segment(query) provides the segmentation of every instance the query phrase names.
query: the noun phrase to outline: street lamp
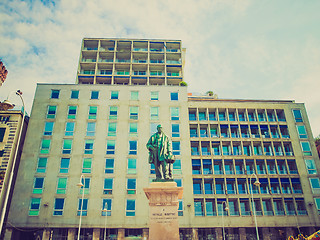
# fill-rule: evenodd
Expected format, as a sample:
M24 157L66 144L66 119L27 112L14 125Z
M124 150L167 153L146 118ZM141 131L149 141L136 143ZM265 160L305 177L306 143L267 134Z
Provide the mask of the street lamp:
M104 240L106 240L106 230L107 216L108 203L106 201L104 207L102 210L104 213L105 211L105 229L104 236Z
M227 202L225 201L223 201L221 207L222 205L222 216L223 230L223 239L225 240L225 235L224 220L224 211L228 211L229 209L227 205ZM225 204L225 208L223 209L224 204Z
M254 201L253 196L253 189L251 179L252 181L252 177L255 177L256 180L255 181L253 184L258 187L259 187L261 183L260 183L256 174L254 173L250 175L250 180L249 180L251 191L252 205L254 218L255 222L255 226L256 230L257 240L259 240L259 236L257 224L256 213Z
M80 211L80 218L79 222L78 233L77 240L81 239L80 238L81 223L82 217L83 204L84 198L84 183L83 185L82 180L84 180L84 176L82 175L81 174L79 183L77 183L77 186L81 188L80 189L83 187L82 192L82 197Z
M21 122L16 146L15 151L13 158L12 165L6 192L5 195L5 199L2 211L0 222L0 236L2 236L3 232L4 228L3 230L4 221L6 214L7 210L7 206L9 198L13 180L13 178L15 170L15 166L17 158L19 147L20 149L20 141L24 123L25 117L25 105L24 101L22 97L22 92L19 90L11 92L8 96L7 99L2 102L0 102L0 110L2 110L6 111L6 110L14 108L15 105L10 102L9 101L9 97L14 93L18 96L19 96L22 102L23 107L22 111L23 115L22 118L22 122ZM4 192L4 187L3 190Z

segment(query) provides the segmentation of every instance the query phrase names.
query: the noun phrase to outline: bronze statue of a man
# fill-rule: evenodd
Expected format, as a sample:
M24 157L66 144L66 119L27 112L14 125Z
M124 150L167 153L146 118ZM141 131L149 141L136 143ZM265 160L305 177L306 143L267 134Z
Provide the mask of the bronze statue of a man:
M166 180L172 180L172 165L174 162L174 156L172 153L172 145L170 140L168 136L165 135L162 131L162 126L158 124L157 128L157 132L151 136L146 146L149 151L149 164L153 163L155 167L156 179L157 180L163 179Z

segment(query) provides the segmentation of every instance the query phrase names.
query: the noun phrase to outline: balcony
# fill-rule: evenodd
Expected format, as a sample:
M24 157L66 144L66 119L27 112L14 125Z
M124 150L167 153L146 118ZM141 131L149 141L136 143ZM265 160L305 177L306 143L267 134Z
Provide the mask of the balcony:
M274 215L272 210L270 211L264 211L264 215L269 216L273 216ZM258 215L258 214L257 213L257 215Z
M130 72L128 71L116 71L116 74L120 76L122 75L127 76L131 75L130 74Z
M244 216L251 216L251 211L241 211L241 215Z
M133 63L147 63L147 60L145 59L133 59Z
M90 51L94 50L98 50L98 48L96 47L84 47L83 51L84 50L86 50Z
M174 49L166 48L166 51L169 52L175 53L180 52L180 49Z
M167 72L167 76L171 76L178 77L180 76L179 72Z
M119 63L129 63L132 61L129 59L116 59L116 62Z
M169 64L181 64L181 61L173 60L167 60L166 63Z
M307 215L307 211L305 210L298 210L298 215Z
M150 76L164 76L163 72L161 71L150 71Z
M113 59L111 58L109 59L105 58L101 58L100 57L99 62L105 62L112 63L113 61Z
M287 215L296 215L295 211L293 210L288 210L287 213Z
M150 52L164 52L164 49L162 48L150 48Z
M285 214L286 213L282 210L278 210L280 211L275 211L275 214L278 216L284 216Z
M133 48L133 51L146 52L148 51L148 48Z
M96 59L87 59L83 58L82 61L83 62L96 62Z
M160 59L150 59L150 63L154 63L158 64L159 63L164 63L164 61Z

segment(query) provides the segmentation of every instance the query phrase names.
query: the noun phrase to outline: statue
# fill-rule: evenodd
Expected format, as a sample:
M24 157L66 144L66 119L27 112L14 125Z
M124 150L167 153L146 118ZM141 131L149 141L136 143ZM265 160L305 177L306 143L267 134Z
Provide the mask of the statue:
M158 124L157 128L157 132L151 136L146 146L149 151L149 163L151 164L153 163L155 167L156 179L156 181L163 180L168 181L166 180L172 181L173 180L172 173L172 165L175 161L174 156L172 153L172 144L168 136L165 135L162 131L162 126Z

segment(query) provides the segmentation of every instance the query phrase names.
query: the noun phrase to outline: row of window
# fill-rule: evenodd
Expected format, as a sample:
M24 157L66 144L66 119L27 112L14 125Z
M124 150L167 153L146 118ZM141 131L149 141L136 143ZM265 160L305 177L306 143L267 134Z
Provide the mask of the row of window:
M285 139L291 138L290 137L287 126L285 125L240 125L236 124L232 125L224 124L213 124L209 125L205 124L190 124L190 137L192 138L196 137L207 138L209 137L214 138L220 138L218 137L227 138L241 138L239 137L246 138L272 138L277 139L281 137ZM305 134L301 134L302 138L307 138L306 132Z
M91 122L87 122L86 131L86 136L91 137L95 136L95 133L98 132L96 128L97 122L93 122L89 121ZM65 127L65 133L64 135L69 137L74 135L76 122L70 121L71 122L66 122ZM116 122L108 122L107 131L107 136L116 136L118 123ZM129 122L129 131L128 133L130 137L137 137L138 135L138 122ZM45 125L43 135L46 136L52 136L53 134L54 126L55 122L47 121L49 122L45 122ZM172 128L172 137L180 137L180 124L171 124ZM150 135L154 133L157 129L151 129L154 131L150 131Z
M235 199L226 199L204 198L194 199L195 216L252 216L253 214L257 216L281 216L288 215L286 216L295 215L308 215L306 208L305 203L303 198L288 198L256 199L252 200L247 198Z
M92 174L93 158L84 158L82 164L81 174ZM47 168L48 158L44 157L40 157L38 160L36 169L36 173L46 173ZM70 158L61 158L59 166L59 173L61 174L65 174L69 173L70 163ZM114 174L115 164L114 158L106 158L105 161L105 166L103 170L105 174ZM137 159L133 158L128 158L127 161L127 174L137 174ZM177 158L173 164L173 174L182 174L181 167L181 160ZM155 174L155 168L153 164L151 164L150 167L150 174Z
M246 179L248 178L214 178L216 179L208 178L193 178L193 194L252 194L250 193L257 194L302 194L302 190L300 180L299 178L259 178L260 188L254 185L255 178ZM320 187L312 183L315 188L313 188L315 192L320 192ZM320 180L314 177L315 181Z
M35 177L33 186L33 190L32 193L35 194L41 194L43 193L45 177ZM58 177L57 180L56 194L66 194L68 178L66 177ZM105 178L103 183L103 194L112 194L113 188L113 178ZM126 183L127 194L136 194L136 179L134 178L127 178L127 185ZM85 177L81 179L84 186L80 188L80 192L78 193L82 194L84 190L84 194L89 194L90 190L91 177Z
M286 120L284 110L280 109L275 110L273 109L222 109L208 108L194 109L190 108L189 111L189 121L247 121L258 121L267 122L265 121L274 122L285 122Z
M71 154L72 151L73 139L63 139L62 150L62 154ZM51 139L42 139L40 147L40 154L49 154L50 150L51 143ZM128 143L128 155L137 155L138 153L138 141L136 140L130 140ZM84 154L93 154L94 146L94 139L85 139L84 148ZM107 155L111 155L115 154L116 146L116 140L107 140L106 145L106 153ZM180 141L173 141L172 144L172 153L175 155L180 155Z
M51 91L51 99L59 99L60 95L60 90L56 90L54 89L52 90ZM130 94L130 100L139 100L139 91L131 91ZM159 100L159 92L157 91L151 91L150 94L150 100ZM80 91L78 90L71 90L70 97L72 99L79 99L79 95ZM119 91L111 91L110 94L110 99L113 100L119 99ZM179 99L178 92L171 92L170 95L170 100L173 101L178 101ZM91 91L91 95L90 99L99 99L99 95L100 91Z
M201 174L206 175L212 174L217 175L230 175L237 174L235 175L252 174L267 174L271 175L280 174L298 174L298 170L294 159L266 159L255 159L257 160L249 159L235 159L237 160L229 159L213 159L192 159L192 174L197 175ZM312 159L310 164L308 161L308 170L310 174L316 174L316 170Z
M57 111L57 106L53 105L49 105L47 111L46 119L55 119ZM111 120L117 120L118 116L118 106L109 106L109 110L108 119ZM68 105L67 118L68 119L76 119L77 111L78 106L73 105L69 106ZM130 106L129 109L129 119L134 120L138 120L138 113L139 107L137 106ZM173 120L180 120L179 107L170 107L170 119ZM160 107L156 106L154 107L150 107L150 120L159 120L159 108ZM97 113L98 107L96 106L89 106L88 119L96 119L97 117Z
M243 155L250 156L254 155L261 156L259 155L272 156L294 156L292 146L290 142L262 142L258 141L254 142L240 141L204 141L199 142L197 141L191 141L191 155L194 156L200 155L204 156L217 155L215 156L222 155L228 156L231 155ZM311 151L309 142L302 142L301 145L304 155L311 156Z

